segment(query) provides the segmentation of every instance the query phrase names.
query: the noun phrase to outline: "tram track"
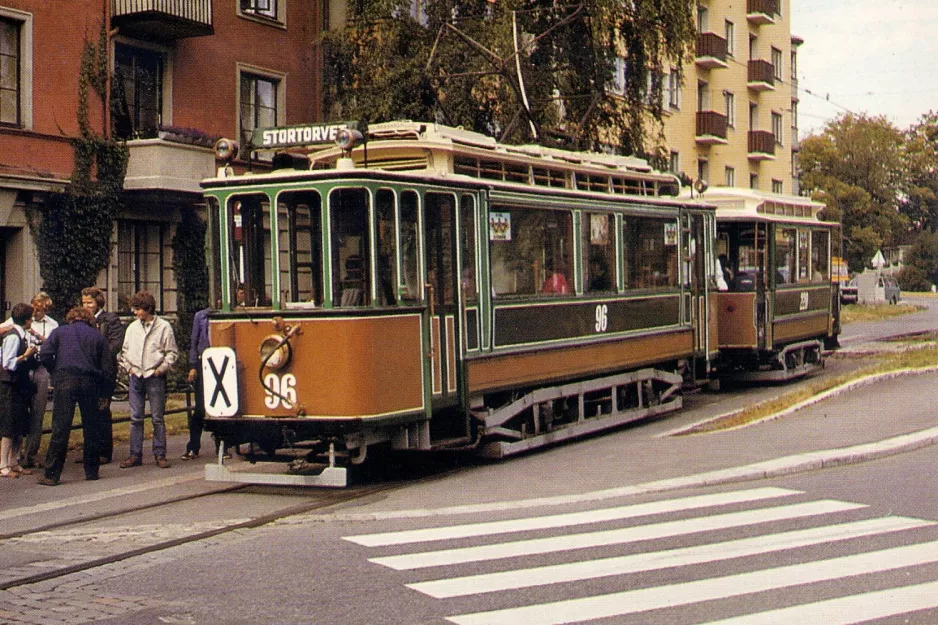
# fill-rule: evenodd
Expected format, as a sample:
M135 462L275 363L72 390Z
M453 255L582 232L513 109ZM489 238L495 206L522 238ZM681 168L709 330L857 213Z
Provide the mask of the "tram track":
M94 558L81 562L31 574L20 576L0 582L0 592L68 576L149 554L242 530L258 528L280 520L383 493L400 487L405 483L385 483L352 490L317 492L313 501L290 506L220 527L211 528ZM9 541L27 541L48 532L80 527L102 521L108 521L125 516L204 498L253 489L251 485L236 485L209 492L183 496L86 517L48 524L38 528L8 533L0 536L0 546Z

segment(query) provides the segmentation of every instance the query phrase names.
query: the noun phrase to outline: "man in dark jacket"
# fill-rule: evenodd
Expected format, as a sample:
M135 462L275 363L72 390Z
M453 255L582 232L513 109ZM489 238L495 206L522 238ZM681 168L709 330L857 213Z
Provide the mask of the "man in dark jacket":
M113 452L112 416L110 407L115 385L117 369L116 365L117 357L121 350L123 343L125 328L117 314L104 310L106 302L104 292L96 287L88 287L83 289L81 295L82 307L91 312L96 326L107 341L114 376L102 385L99 406L104 422L104 437L101 449L101 464L111 463Z
M66 315L66 324L55 329L44 343L40 356L43 365L52 373L55 392L53 398L52 433L46 458L44 475L39 478L39 484L57 486L65 462L69 437L76 404L81 412L84 440L84 469L87 480L97 480L105 428L99 407L100 386L114 379L113 365L109 355L107 342L94 325L94 317L86 308L74 307Z

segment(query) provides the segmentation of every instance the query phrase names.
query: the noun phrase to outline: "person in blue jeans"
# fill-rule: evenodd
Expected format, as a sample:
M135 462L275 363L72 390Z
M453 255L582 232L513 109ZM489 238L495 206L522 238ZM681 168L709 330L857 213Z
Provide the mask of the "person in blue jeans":
M155 314L155 298L148 291L141 291L132 296L130 304L135 320L127 326L121 352L119 356L119 366L129 375L130 431L130 452L128 457L120 463L120 469L142 465L143 428L145 400L149 399L153 431L152 450L157 466L167 468L172 465L166 458L166 435L164 417L167 391L166 376L177 360L178 350L173 330L170 323Z
M185 454L181 457L182 461L198 458L201 446L201 436L203 431L204 417L203 381L201 369L201 357L204 350L209 347L208 320L208 314L211 308L203 308L194 314L189 353L189 371L186 381L194 387L194 409L189 413L188 426L190 435Z

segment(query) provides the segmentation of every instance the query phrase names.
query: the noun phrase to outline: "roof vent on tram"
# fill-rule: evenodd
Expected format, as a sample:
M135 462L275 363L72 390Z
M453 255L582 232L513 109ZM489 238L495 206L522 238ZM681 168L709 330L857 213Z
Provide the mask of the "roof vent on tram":
M310 169L311 162L308 156L301 154L286 152L280 152L275 154L272 160L272 168L275 170L290 169L303 171Z

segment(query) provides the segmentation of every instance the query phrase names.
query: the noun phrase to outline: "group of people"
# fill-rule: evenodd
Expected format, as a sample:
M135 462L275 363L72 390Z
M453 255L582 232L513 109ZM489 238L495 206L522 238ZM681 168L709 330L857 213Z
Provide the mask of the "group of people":
M10 319L0 327L0 477L12 478L30 474L37 465L43 468L38 483L51 486L59 484L65 461L75 407L79 408L84 435L83 462L86 480L98 480L100 465L111 462L113 454L112 415L109 407L119 369L129 376L130 453L119 465L123 469L142 465L145 404L149 400L153 430L152 451L157 467L168 468L164 414L167 394L167 375L177 361L178 349L171 323L156 315L155 297L144 290L131 297L130 306L134 319L125 328L117 314L105 310L105 293L94 286L81 291L81 305L69 310L61 326L46 314L53 303L47 293L39 292L30 303L13 306ZM189 376L190 383L198 379L198 357L207 345L207 324L203 310L194 323ZM53 389L52 432L44 463L36 462L50 383ZM190 415L190 440L183 458L187 460L198 456L202 428L200 414Z

